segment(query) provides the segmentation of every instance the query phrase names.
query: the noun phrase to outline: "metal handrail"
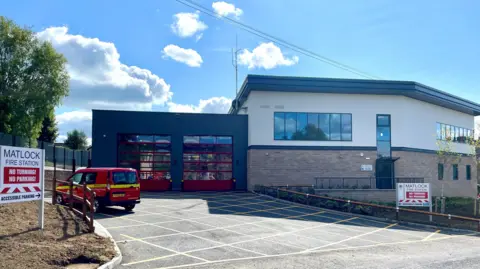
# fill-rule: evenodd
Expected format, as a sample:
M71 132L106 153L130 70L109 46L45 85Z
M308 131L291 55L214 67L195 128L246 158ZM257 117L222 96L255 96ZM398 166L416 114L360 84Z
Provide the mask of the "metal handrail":
M450 219L456 219L466 221L477 222L477 231L480 231L480 219L462 216L449 214L440 213L424 211L398 207L394 207L363 202L357 201L347 200L339 198L335 198L326 196L311 194L304 193L286 189L275 186L262 186L265 188L276 190L278 196L280 191L283 191L288 193L302 195L306 197L307 201L311 197L340 202L342 202L354 205L359 205L380 208L392 210L395 210L396 214L396 220L399 221L399 212L406 212L415 213L432 216L444 217Z
M376 184L376 179L387 179L391 180L392 189L396 189L395 188L396 183L424 183L424 177L380 177L371 176L367 177L314 177L315 181L315 188L328 189L351 189L349 188L358 189L374 189ZM324 182L328 179L328 185ZM353 181L355 182L349 185Z

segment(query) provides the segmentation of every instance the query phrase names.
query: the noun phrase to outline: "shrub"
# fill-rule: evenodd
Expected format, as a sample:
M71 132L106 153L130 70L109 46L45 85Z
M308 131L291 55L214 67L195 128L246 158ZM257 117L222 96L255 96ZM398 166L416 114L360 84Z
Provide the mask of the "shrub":
M256 184L255 186L254 184L254 191L257 192L263 193L265 188L264 187L264 186Z
M362 189L370 189L370 186L368 185L362 185Z

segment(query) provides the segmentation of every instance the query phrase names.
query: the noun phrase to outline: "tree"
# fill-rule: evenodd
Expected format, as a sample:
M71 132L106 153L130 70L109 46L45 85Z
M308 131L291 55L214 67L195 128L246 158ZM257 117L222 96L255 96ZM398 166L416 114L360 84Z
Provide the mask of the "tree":
M76 150L84 150L87 148L88 144L87 136L86 136L85 132L75 129L71 132L67 132L67 138L64 142L65 146L66 146L71 149Z
M68 84L69 78L66 68L66 60L62 54L57 53L50 43L40 41L30 29L20 27L7 18L0 16L0 131L9 132L14 135L22 136L34 143L39 135L43 120L47 116L58 106L63 98L68 95Z
M53 109L48 115L44 117L42 124L41 130L39 134L38 140L51 143L54 143L56 139L58 136L58 129L56 125L55 116Z

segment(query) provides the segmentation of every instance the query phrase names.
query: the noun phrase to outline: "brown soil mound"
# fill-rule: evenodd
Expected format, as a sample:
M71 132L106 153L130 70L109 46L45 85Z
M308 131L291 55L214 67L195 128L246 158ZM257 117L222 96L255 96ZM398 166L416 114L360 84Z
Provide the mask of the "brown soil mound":
M88 232L88 227L84 221L66 208L62 206L45 203L45 220L43 232L38 229L38 206L36 202L8 204L0 206L0 268L63 268L70 264L84 263L103 264L115 256L113 244L110 240Z

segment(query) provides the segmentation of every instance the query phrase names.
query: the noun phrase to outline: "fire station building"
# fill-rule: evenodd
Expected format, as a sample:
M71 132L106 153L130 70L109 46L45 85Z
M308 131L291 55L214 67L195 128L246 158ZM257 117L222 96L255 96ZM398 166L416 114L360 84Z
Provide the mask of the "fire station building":
M439 195L442 190L446 196L474 197L477 193L477 166L468 142L474 137L474 117L480 115L480 104L475 103L415 82L399 81L289 77L248 75L227 114L202 114L93 110L92 147L92 166L97 167L119 166L135 168L139 171L142 189L152 191L175 190L193 191L198 190L250 190L256 185L308 184L320 189L393 189L396 182L432 182L433 195ZM447 143L452 153L459 153L455 159L440 157L437 152Z

